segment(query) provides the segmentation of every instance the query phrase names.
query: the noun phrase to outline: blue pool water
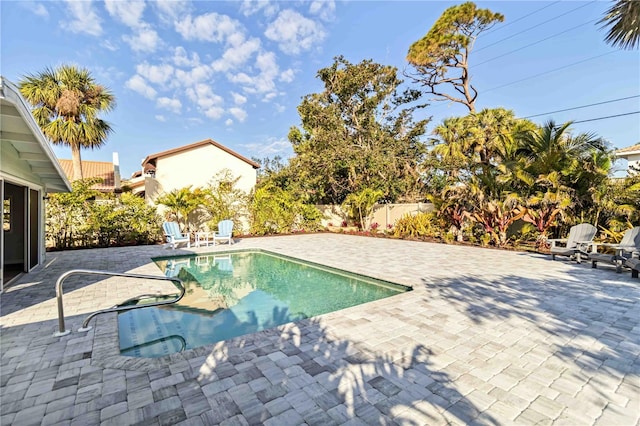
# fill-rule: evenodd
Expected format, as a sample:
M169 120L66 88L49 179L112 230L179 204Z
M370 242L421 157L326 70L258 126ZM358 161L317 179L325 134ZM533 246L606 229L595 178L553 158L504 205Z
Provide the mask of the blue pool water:
M243 251L195 256L154 259L167 276L176 276L185 282L186 293L183 299L175 305L141 308L123 312L118 315L120 345L121 355L141 357L158 357L278 326L284 324L391 296L411 290L407 287L338 270L307 263L261 251Z

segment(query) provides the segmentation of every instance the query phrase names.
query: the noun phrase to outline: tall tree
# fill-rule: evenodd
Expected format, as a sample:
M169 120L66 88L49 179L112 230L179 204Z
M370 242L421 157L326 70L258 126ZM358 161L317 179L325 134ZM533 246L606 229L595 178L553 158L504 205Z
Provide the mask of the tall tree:
M441 15L426 35L411 45L407 55L407 60L415 68L416 73L408 75L416 82L423 86L426 93L435 96L434 100L456 102L465 105L471 113L475 112L475 101L478 95L476 88L471 83L471 75L469 69L469 57L477 37L497 23L504 21L504 16L498 13L494 13L487 9L478 9L474 3L468 2L449 8ZM445 87L452 87L454 92Z
M115 99L108 89L97 83L88 70L71 65L63 65L56 69L48 68L39 73L25 76L20 83L20 90L22 94L33 106L33 115L45 135L55 144L67 145L71 148L74 176L73 180L82 179L81 148L99 148L105 143L108 135L112 130L109 124L98 117L98 113L112 110L115 106Z
M611 45L630 50L640 47L640 0L616 0L612 6L608 9L605 15L597 24L603 24L601 28L608 28L608 32L604 40Z
M302 123L302 129L293 127L288 135L296 155L291 160L290 165L303 191L310 195L310 201L339 204L351 193L358 192L366 188L381 190L385 201L407 200L412 201L421 198L422 179L420 163L426 149L419 137L424 134L427 119L413 123L410 104L420 95L412 89L398 94L400 84L395 67L382 65L366 60L358 64L352 64L342 57L336 57L332 66L318 70L318 76L325 86L322 92L305 96L298 108Z

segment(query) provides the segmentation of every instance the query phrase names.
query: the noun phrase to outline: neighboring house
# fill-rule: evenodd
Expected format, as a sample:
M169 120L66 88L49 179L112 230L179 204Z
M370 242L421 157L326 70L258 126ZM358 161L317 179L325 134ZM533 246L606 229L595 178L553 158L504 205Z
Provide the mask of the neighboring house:
M0 77L0 197L3 201L3 229L0 235L0 292L4 285L23 272L28 272L45 261L45 212L43 200L47 193L72 191L70 184L55 156L49 142L42 133L33 116L28 104L21 95L17 86Z
M126 184L134 193L144 195L147 200L153 202L159 195L190 186L194 188L207 186L217 174L225 169L230 170L234 178L239 178L236 188L248 192L256 185L258 164L252 161L211 139L202 141L150 155L145 158L142 163L142 171L136 172Z
M626 159L628 162L627 174L635 173L633 169L640 170L640 143L639 143L632 146L620 149L615 151L615 155L620 158Z
M82 165L83 179L92 178L101 178L102 182L91 187L103 193L117 193L121 192L121 182L119 170L118 153L113 154L114 162L90 161L82 160ZM70 181L73 179L73 165L72 160L60 159L59 162L64 172Z

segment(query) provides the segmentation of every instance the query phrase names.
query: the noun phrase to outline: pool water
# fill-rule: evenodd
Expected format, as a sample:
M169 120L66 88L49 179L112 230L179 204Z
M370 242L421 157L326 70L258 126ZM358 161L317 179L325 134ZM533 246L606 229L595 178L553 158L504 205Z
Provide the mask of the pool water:
M280 325L388 297L410 290L403 286L335 269L308 263L262 251L242 251L195 256L153 259L167 276L176 276L184 281L186 292L182 300L174 305L142 308L121 312L118 316L121 355L140 357L158 357L275 327Z

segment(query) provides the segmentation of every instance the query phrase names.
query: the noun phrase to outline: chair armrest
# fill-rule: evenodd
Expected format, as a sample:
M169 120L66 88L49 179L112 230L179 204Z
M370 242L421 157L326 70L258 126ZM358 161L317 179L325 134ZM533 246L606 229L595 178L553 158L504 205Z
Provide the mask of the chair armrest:
M565 239L547 239L547 242L551 243L551 247L556 247L556 244L559 243L565 243L569 240Z
M582 248L583 246L585 251L589 251L589 247L591 247L591 248L590 252L595 253L597 252L597 245L600 243L594 243L593 241L589 240L586 240L582 241L576 241L576 246Z

